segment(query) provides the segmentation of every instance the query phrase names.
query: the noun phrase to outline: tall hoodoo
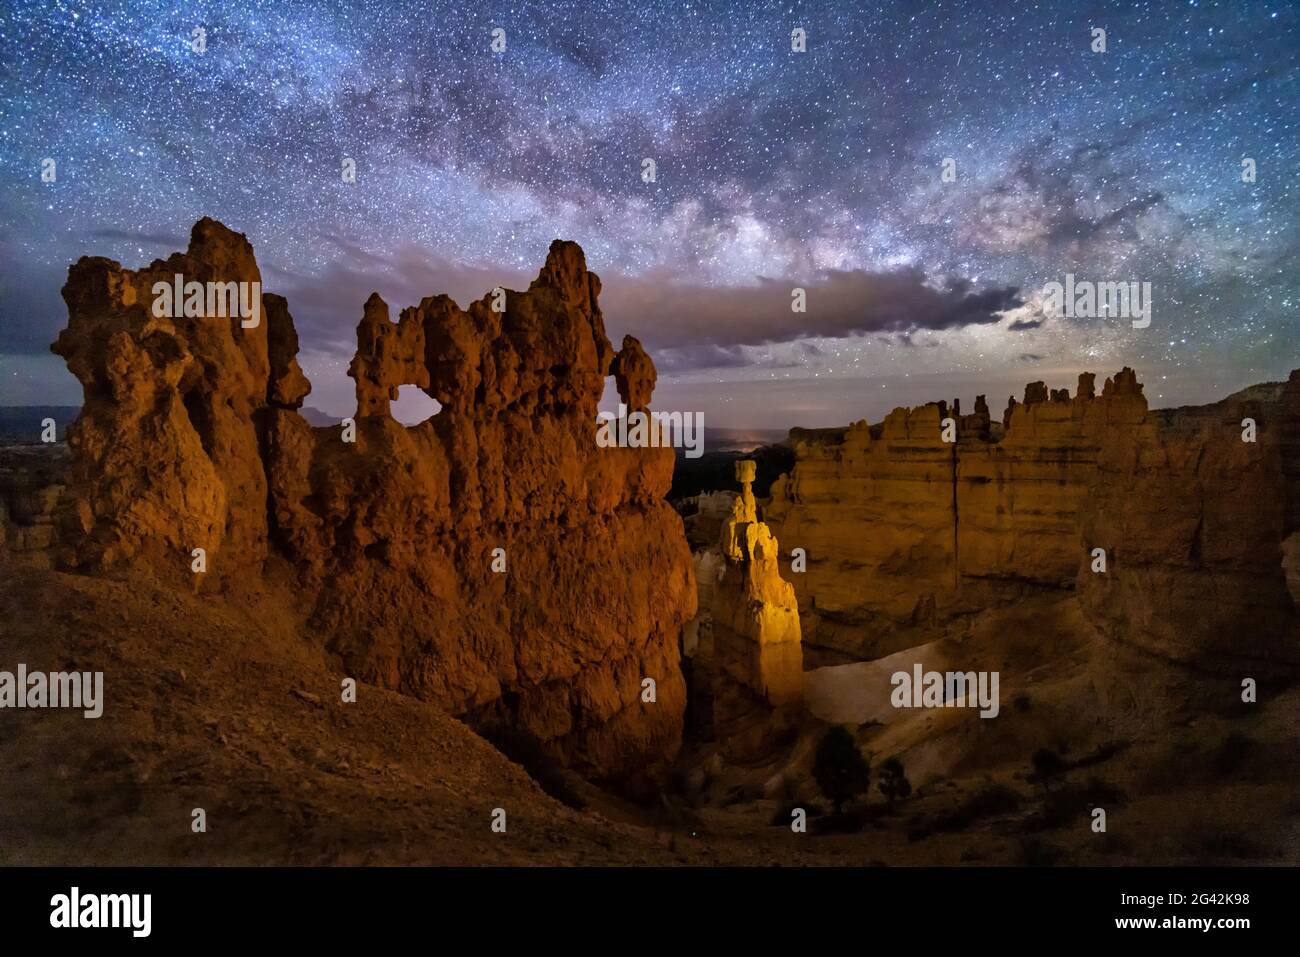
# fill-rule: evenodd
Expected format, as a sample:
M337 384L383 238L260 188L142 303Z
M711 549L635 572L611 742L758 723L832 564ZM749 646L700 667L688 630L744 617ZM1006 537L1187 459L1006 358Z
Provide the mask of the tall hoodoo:
M752 459L735 462L735 476L741 487L729 519L723 523L721 547L724 557L740 572L742 588L721 591L715 619L720 619L738 636L753 643L752 668L746 683L774 706L796 705L801 701L803 675L800 620L793 586L782 578L779 567L779 546L769 527L759 520L752 486L756 473L756 464Z

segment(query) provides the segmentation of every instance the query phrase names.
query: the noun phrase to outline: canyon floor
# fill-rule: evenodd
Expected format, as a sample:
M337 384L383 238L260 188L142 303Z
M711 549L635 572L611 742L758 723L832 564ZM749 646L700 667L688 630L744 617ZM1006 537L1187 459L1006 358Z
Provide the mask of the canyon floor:
M195 597L143 584L14 566L0 595L6 658L110 673L105 714L95 721L70 712L30 712L0 721L0 764L6 779L0 810L0 864L793 865L1291 863L1300 855L1300 801L1295 794L1297 689L1286 690L1250 708L1191 716L1144 729L1139 717L1121 738L1090 692L1099 648L1076 634L1062 647L1072 599L1050 597L968 621L957 640L1003 639L999 651L1033 679L1031 688L1004 689L1008 714L988 723L964 711L926 715L926 725L862 730L869 751L875 734L923 734L954 763L950 775L891 807L877 792L844 820L812 812L809 834L791 833L785 803L762 797L762 781L815 741L824 725L810 718L791 747L747 764L722 762L714 746L688 742L678 780L694 777L694 787L669 787L654 800L636 805L553 768L538 773L564 801L548 795L526 770L434 704L362 684L355 704L341 703L339 668L285 612L287 584L273 572L240 595ZM1043 742L1056 743L1068 768L1055 783L1033 782L1030 757ZM1110 649L1109 666L1131 670L1137 685L1169 675L1147 659L1118 662ZM1092 833L1086 813L1094 802L1108 807L1108 833ZM507 810L506 834L491 831L492 809ZM191 833L191 813L206 810L207 833Z

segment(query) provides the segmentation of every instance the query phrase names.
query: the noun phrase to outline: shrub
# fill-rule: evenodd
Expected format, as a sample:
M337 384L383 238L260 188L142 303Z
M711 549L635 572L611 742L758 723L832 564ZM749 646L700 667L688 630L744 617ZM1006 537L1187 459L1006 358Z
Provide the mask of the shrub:
M818 746L814 760L813 775L823 793L834 805L837 813L841 812L843 804L870 788L870 767L863 758L853 737L846 729L836 726L827 731Z
M906 776L903 764L897 756L890 758L883 763L880 770L881 778L878 786L881 792L892 805L896 800L907 798L912 792L912 787Z

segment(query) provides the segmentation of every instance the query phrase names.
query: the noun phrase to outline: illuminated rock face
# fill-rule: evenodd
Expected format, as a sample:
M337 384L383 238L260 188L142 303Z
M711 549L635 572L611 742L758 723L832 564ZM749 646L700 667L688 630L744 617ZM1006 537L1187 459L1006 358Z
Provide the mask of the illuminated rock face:
M721 544L723 555L729 560L736 563L745 562L750 557L746 535L747 529L757 522L757 505L752 490L752 484L756 471L756 464L750 460L742 460L735 463L735 478L741 485L741 493L734 498L730 517L723 522Z
M96 568L137 561L168 573L179 567L188 571L192 549L205 548L213 565L236 575L259 567L267 555L267 487L255 421L268 408L268 393L276 382L293 374L285 369L274 379L270 366L266 317L254 328L242 328L238 318L171 318L154 316L155 283L171 284L178 273L187 281L260 283L260 272L247 240L208 218L194 225L189 250L132 273L103 258L83 258L71 268L63 293L70 320L53 347L84 386L83 413L68 431L72 460L65 540L73 545L67 560L77 567Z
M1300 376L1286 385L1258 386L1209 407L1151 412L1133 370L1123 369L1096 394L1092 374L1081 375L1077 396L1033 382L1021 403L1011 400L1002 427L992 424L981 396L974 415L958 416L956 442L941 440L946 403L893 411L878 427L860 422L841 430L793 431L797 465L775 485L764 517L787 548L805 548L809 571L792 577L806 624L805 640L867 658L895 650L887 643L901 625L940 626L954 616L1044 589L1076 589L1088 618L1102 633L1190 663L1291 659L1294 612L1281 562L1283 542L1298 529ZM1259 424L1257 442L1242 442L1242 420L1250 416ZM1092 572L1095 548L1106 549L1106 572ZM1243 621L1252 623L1249 643L1239 637Z
M623 338L622 348L614 358L609 372L615 377L620 400L632 412L645 410L653 393L657 379L656 369L651 359L635 337L628 335Z
M667 764L679 748L686 691L679 666L679 632L696 609L694 574L680 518L664 501L675 460L668 448L597 448L595 441L597 403L612 367L622 396L645 405L655 382L653 363L633 338L618 357L605 335L598 299L600 284L577 245L557 241L529 290L482 298L463 311L447 296L428 297L393 321L379 295L365 302L350 374L357 382L354 442L341 427L312 428L297 411L310 387L296 363L297 339L285 300L266 294L258 327L223 318L157 319L150 314L150 285L179 271L198 280L261 281L250 243L211 219L195 225L189 251L132 273L105 259L83 259L71 268L64 294L71 318L55 347L85 386L85 409L71 432L73 463L63 510L64 564L90 572L120 566L196 587L232 593L274 571L294 580L306 630L336 652L349 675L438 702L476 722L506 724L540 741L553 756L592 775L636 786ZM438 415L410 429L392 420L388 405L403 384L416 384L442 405ZM191 551L206 549L208 572L191 573ZM646 678L654 679L654 702L643 701Z
M800 621L794 587L780 575L778 544L767 525L758 520L752 485L755 475L755 463L749 459L736 462L736 478L742 489L735 501L731 518L723 524L721 546L728 566L720 586L715 590L712 614L717 638L720 626L741 639L732 658L732 675L776 707L796 705L801 701L803 675Z
M953 447L941 441L941 413L935 405L912 410L896 409L881 426L870 428L863 422L810 435L792 432L797 463L789 475L775 481L764 517L788 551L798 546L807 552L807 572L791 576L803 608L829 621L875 626L884 631L931 614L936 602L950 600L955 580L953 485ZM820 626L810 640L827 643L830 629ZM852 654L864 649L847 647Z

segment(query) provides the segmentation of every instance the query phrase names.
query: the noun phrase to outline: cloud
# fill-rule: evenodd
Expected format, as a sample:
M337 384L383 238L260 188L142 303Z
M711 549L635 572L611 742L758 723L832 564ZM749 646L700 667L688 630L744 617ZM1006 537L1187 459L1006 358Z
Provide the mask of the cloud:
M390 319L396 322L403 308L417 305L425 297L448 294L463 308L489 293L496 285L525 290L533 277L514 269L454 263L413 247L404 247L389 258L370 253L338 237L329 235L321 237L344 253L346 258L333 260L316 273L299 272L270 261L262 265L266 290L285 296L304 347L330 355L349 357L356 351L356 329L362 314L364 303L372 292L378 292L390 307ZM540 250L537 258L538 268L545 260L546 250Z
M787 349L780 359L757 347L798 342L802 358L822 354L810 340L880 333L905 340L920 330L939 331L1000 322L1004 312L1024 305L1016 287L975 288L967 279L955 278L939 289L915 266L892 271L828 271L811 281L763 279L750 286L709 286L673 283L658 277L602 276L601 306L610 340L617 344L625 332L637 336L653 354L660 373L669 374L716 368L784 368L796 365ZM366 298L376 290L389 303L391 319L425 297L446 293L464 307L496 286L525 290L535 274L507 267L452 263L410 246L387 258L375 256L335 236L322 236L344 254L313 274L301 273L268 261L263 268L268 290L285 295L305 348L336 356L350 356L355 349L355 330ZM807 312L797 314L790 309L795 286L806 290ZM540 269L546 251L538 250L534 259Z
M740 368L755 364L743 346L726 347L712 344L691 348L667 348L657 350L653 357L659 374L675 374L705 369Z
M1016 287L999 287L976 290L967 279L951 279L943 289L934 287L919 268L908 267L892 271L827 271L814 281L761 279L756 285L740 287L677 285L643 279L611 277L603 282L602 305L609 326L635 333L650 350L673 350L672 364L679 368L689 364L676 356L687 351L723 366L738 365L744 354L738 347L768 345L818 337L839 338L879 332L906 335L921 330L937 331L997 323L1005 311L1024 304ZM791 310L793 288L805 289L807 311L799 314Z

